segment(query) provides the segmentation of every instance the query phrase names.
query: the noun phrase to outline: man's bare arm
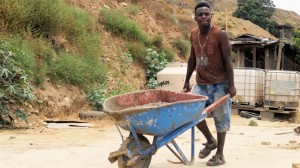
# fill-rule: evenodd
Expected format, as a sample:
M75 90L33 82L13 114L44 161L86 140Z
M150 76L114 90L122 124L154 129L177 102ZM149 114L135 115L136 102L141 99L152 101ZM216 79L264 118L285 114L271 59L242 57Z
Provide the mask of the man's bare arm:
M231 56L231 45L228 36L227 32L224 30L222 30L220 36L221 49L224 65L226 70L227 76L229 83L229 92L231 96L232 97L236 95L236 89L234 85L234 74L230 56Z
M186 77L183 89L183 91L187 92L191 90L189 82L192 75L195 69L196 65L196 59L194 49L192 45L190 55L188 62Z

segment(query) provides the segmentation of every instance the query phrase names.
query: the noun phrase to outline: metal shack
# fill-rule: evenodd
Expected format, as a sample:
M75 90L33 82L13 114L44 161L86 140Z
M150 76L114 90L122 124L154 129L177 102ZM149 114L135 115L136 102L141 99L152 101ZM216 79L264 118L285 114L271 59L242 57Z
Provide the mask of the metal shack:
M277 39L273 40L268 38L259 37L249 34L245 34L234 38L231 42L234 57L232 58L234 67L249 67L265 69L274 69L276 68L278 47L279 47L279 40Z
M231 43L233 51L232 58L235 74L235 84L238 92L234 98L234 102L239 110L249 110L249 106L254 111L258 111L262 117L272 119L275 114L281 113L290 114L296 112L299 105L300 89L300 66L295 63L295 51L289 41L289 31L285 31L290 27L283 26L280 31L281 35L279 39L272 39L260 37L250 34L245 34L237 37L231 40ZM254 108L259 106L263 104L263 108Z

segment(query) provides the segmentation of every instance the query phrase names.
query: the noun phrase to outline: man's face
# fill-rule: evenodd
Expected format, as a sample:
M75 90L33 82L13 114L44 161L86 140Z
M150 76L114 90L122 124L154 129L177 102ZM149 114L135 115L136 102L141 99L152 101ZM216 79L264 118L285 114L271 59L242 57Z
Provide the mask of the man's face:
M211 22L211 12L209 8L205 7L199 7L201 8L197 8L195 14L195 20L199 26L209 26Z

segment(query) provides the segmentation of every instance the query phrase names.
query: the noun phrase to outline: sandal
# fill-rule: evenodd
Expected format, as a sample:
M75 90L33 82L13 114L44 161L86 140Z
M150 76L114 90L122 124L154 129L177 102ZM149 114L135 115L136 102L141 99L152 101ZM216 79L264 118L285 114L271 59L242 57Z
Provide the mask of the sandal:
M205 147L199 152L199 156L198 157L202 159L206 158L211 152L213 150L217 148L217 143L215 139L213 143L203 143L203 144Z
M217 155L213 156L207 163L207 166L215 166L222 165L226 163L223 155Z

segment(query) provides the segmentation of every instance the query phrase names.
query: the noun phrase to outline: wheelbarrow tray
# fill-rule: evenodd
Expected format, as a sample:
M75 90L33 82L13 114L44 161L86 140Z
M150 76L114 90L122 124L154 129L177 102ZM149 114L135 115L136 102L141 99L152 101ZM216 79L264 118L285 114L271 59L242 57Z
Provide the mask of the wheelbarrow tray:
M103 104L104 112L115 121L117 125L126 130L130 131L130 124L138 134L144 134L157 136L162 135L178 128L183 125L196 119L200 117L205 106L206 101L208 98L202 95L196 95L188 93L182 93L163 90L144 90L142 91L132 92L112 97L106 100Z

